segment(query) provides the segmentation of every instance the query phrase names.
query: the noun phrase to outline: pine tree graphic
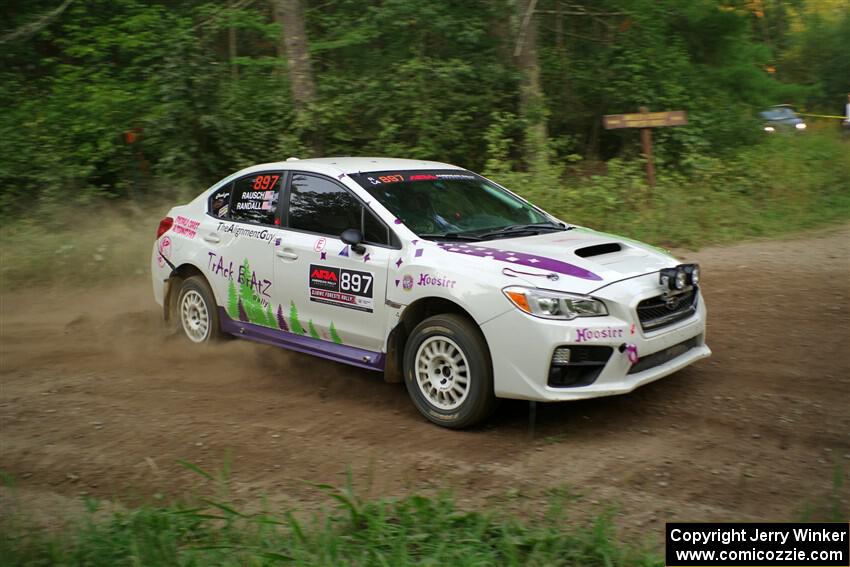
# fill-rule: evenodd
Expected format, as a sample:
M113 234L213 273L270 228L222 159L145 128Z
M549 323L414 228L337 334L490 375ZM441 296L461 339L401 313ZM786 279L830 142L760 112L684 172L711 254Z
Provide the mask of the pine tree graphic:
M308 326L310 335L312 338L321 340L321 337L317 331L311 319L308 322Z
M337 344L343 344L342 340L337 331L335 327L333 322L331 322L329 330L330 336L332 341Z
M292 332L298 334L303 334L302 335L306 333L299 321L297 309L294 303L295 302L291 302L290 317L290 324Z
M283 314L282 305L279 304L277 312L277 324L278 328L284 331L289 331L289 328L286 322Z
M251 278L252 274L248 260L246 258L243 263L242 277L242 281L240 285L240 298L249 321L256 324L265 325L267 323L264 311L257 295L251 285Z
M228 288L228 301L227 312L231 319L239 319L239 309L238 304L239 302L237 292L233 280L230 280Z
M272 328L276 328L276 320L271 308L271 304L268 304L266 308L265 317L265 325Z
M239 320L245 322L249 322L249 318L246 312L242 302L241 297L238 301L238 316Z

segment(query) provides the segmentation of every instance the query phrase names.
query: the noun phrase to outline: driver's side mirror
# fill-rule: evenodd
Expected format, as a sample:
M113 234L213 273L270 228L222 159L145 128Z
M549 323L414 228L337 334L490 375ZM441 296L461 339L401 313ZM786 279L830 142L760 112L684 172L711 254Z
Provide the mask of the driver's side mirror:
M340 237L343 242L351 247L351 250L358 254L362 255L366 252L366 248L361 243L363 240L363 235L361 231L357 229L352 228L344 230L340 236Z

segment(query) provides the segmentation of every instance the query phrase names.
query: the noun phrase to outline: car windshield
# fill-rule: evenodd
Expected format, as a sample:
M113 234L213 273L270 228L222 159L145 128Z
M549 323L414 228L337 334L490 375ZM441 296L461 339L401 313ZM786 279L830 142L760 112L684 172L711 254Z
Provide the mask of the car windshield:
M792 118L795 118L796 116L795 112L791 109L786 107L779 107L777 108L773 108L763 112L761 114L765 119L772 120L780 120Z
M459 238L480 239L496 237L493 232L515 234L564 227L541 212L501 188L479 176L465 170L430 170L424 171L380 172L356 174L350 176L410 229L424 238Z

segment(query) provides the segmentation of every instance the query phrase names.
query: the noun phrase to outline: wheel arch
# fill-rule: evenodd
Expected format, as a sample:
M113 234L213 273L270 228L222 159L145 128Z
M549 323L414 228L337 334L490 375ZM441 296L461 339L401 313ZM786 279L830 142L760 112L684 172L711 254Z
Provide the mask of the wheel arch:
M397 383L403 381L403 360L405 346L414 328L422 321L433 315L451 313L465 317L478 328L478 324L469 311L459 304L449 299L442 297L432 296L418 299L404 309L398 323L390 333L387 343L387 356L384 377L387 382ZM486 338L483 333L479 333L487 350L487 356L493 364Z
M199 276L203 278L209 286L209 281L200 269L191 263L184 263L175 268L170 274L166 284L163 303L163 316L166 321L170 321L175 309L181 284L190 277ZM211 285L209 289L213 289Z

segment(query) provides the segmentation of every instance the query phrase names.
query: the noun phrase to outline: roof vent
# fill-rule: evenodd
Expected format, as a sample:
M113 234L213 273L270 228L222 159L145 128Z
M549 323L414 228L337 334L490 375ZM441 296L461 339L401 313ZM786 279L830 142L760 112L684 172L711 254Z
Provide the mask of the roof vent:
M299 158L297 157L292 156L286 159L287 162L299 161Z
M590 246L578 249L574 252L577 256L584 258L622 251L622 247L619 243L611 242L612 243L607 243Z

